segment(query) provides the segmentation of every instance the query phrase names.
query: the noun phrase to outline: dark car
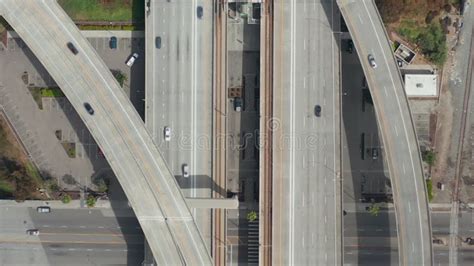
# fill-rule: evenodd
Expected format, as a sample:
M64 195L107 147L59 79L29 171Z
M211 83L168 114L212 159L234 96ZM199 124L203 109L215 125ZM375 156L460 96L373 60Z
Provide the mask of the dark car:
M236 112L240 112L242 111L243 101L242 103L242 98L238 97L234 99L234 109Z
M84 102L84 106L87 112L91 115L95 114L94 113L94 111L90 104L86 102L85 104Z
M78 53L78 51L74 45L70 42L68 42L67 45L68 49L75 55L79 54Z
M157 49L160 49L161 47L161 37L159 36L158 35L155 39L155 45Z
M117 38L114 36L113 35L110 39L109 44L110 49L116 49L117 47Z
M197 9L197 16L200 20L203 16L203 8L202 6L198 6Z
M315 108L315 113L316 117L320 117L321 115L321 109L322 109L320 105L316 105Z
M353 52L353 41L351 40L348 41L347 50L346 50L347 52L352 54Z

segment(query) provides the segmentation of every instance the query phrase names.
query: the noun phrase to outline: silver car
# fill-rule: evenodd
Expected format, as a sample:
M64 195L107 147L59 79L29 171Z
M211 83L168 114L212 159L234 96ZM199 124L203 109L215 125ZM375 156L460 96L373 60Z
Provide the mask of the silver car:
M165 127L164 130L164 137L165 141L170 141L171 135L171 129L169 127Z
M183 164L182 169L183 173L183 177L187 178L188 176L189 178L189 166L187 164Z
M369 54L368 56L368 60L372 68L375 68L373 69L377 68L377 65L375 60L372 54Z
M139 56L138 53L133 53L129 58L126 63L127 66L131 67Z

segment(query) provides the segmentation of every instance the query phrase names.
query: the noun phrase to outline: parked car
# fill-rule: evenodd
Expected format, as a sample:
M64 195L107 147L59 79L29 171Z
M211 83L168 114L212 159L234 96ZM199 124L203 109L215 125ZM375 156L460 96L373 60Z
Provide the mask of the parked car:
M347 50L346 51L351 54L353 53L353 42L352 40L348 40Z
M117 37L113 36L112 36L109 41L109 45L110 49L116 49L117 47Z
M188 176L189 178L189 166L187 164L183 164L182 169L183 173L183 177L187 178Z
M31 235L38 236L39 234L39 230L37 229L30 229L26 230L27 235Z
M155 39L155 45L157 49L160 49L161 47L161 37L159 36L158 35Z
M49 213L51 212L51 208L48 206L41 206L37 207L37 212L40 213Z
M375 160L378 158L378 149L376 148L372 148L372 159Z
M197 16L200 20L203 16L203 8L202 6L198 6L197 9Z
M86 102L85 104L84 102L84 106L87 112L91 115L95 114L94 113L94 111L90 104Z
M234 110L237 112L241 112L243 103L242 102L242 98L238 97L237 96L234 100Z
M165 141L170 141L171 135L171 129L169 127L165 127L164 130L164 137Z
M369 54L368 57L369 64L370 64L372 68L375 68L373 69L377 68L377 65L374 57L372 56L374 55Z
M130 67L131 67L139 56L138 53L133 53L126 62L126 65Z
M73 43L69 42L67 44L68 49L75 55L79 54L78 53L78 51L76 47L75 47Z
M321 111L322 109L320 105L316 105L315 108L315 115L316 117L320 117L321 115Z

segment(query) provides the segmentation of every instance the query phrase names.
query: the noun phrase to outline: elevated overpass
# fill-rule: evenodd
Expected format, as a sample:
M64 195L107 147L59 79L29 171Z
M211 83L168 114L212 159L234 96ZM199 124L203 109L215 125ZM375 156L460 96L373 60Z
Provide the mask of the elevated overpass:
M153 253L159 265L211 265L212 260L187 206L180 189L158 150L146 130L141 119L123 91L95 50L81 34L72 21L54 0L0 0L0 13L15 30L45 67L68 98L101 148L124 190L134 210ZM75 56L66 46L69 41L79 50ZM95 111L93 115L89 114L83 106L87 101Z
M399 253L401 265L433 265L431 234L430 217L424 176L422 168L421 156L415 130L403 84L383 23L373 0L336 0L352 37L370 89L383 141L391 179L396 211L398 234ZM369 54L373 55L378 66L372 69L367 59Z

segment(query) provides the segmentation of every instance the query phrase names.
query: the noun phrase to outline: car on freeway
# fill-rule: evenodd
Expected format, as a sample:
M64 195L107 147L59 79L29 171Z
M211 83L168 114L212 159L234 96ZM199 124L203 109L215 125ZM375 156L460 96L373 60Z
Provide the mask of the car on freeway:
M238 97L237 96L234 100L234 110L237 112L241 112L243 103L242 102L242 98Z
M51 212L51 208L48 206L41 206L37 207L37 212L40 213L49 213Z
M38 236L39 234L39 230L37 229L28 229L27 231L26 229L26 233L27 235L31 235Z
M97 146L97 154L98 158L105 158L105 156L103 152L100 148L100 147Z
M347 50L346 51L351 54L353 53L353 42L352 40L348 40Z
M183 164L182 168L183 176L184 177L186 178L189 177L189 168L188 164Z
M321 111L322 109L320 105L316 105L314 110L315 114L316 117L320 117L321 115Z
M161 38L162 37L159 36L155 37L155 45L157 49L160 49L161 47Z
M89 103L85 102L87 103L84 103L84 106L87 112L91 115L95 114L94 113L94 110Z
M369 54L368 57L369 65L370 63L371 67L375 69L376 67L377 69L377 65L374 57L372 54Z
M117 37L113 36L112 36L109 41L109 45L110 49L116 49L117 47Z
M79 54L78 53L78 51L76 47L75 47L73 43L69 42L67 44L68 49L75 55Z
M375 160L378 158L378 149L376 148L372 148L372 159Z
M164 137L165 141L170 141L171 135L171 131L170 127L166 126L164 129Z
M139 56L138 53L133 53L126 62L126 65L130 67L131 67Z
M203 8L202 6L198 6L197 9L197 16L200 20L203 16Z

